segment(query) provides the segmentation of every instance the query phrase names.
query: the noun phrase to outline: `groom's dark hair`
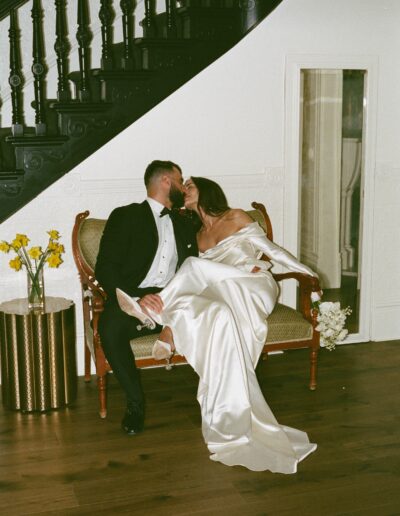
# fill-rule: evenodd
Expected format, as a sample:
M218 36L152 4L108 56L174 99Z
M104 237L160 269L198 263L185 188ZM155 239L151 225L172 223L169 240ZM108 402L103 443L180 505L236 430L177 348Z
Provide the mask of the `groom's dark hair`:
M191 179L197 188L199 193L198 202L198 207L203 209L206 214L213 216L221 215L230 209L227 199L221 187L215 182L209 179L201 177L191 177Z
M149 164L146 169L144 177L144 180L146 188L149 186L153 179L162 175L168 172L173 172L173 169L176 168L182 173L180 166L170 161L155 160Z

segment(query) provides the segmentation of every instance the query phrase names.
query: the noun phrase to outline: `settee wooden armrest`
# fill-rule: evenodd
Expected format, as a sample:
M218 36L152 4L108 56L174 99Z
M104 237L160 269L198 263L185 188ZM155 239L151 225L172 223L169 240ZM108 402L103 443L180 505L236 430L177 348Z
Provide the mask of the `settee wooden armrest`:
M311 292L320 292L321 290L318 277L296 272L290 272L288 273L281 273L273 274L275 281L282 281L288 279L294 279L298 281L299 285L299 291L300 295L299 302L299 309L302 313L304 317L312 323L315 328L316 324L316 313L313 313L311 299Z

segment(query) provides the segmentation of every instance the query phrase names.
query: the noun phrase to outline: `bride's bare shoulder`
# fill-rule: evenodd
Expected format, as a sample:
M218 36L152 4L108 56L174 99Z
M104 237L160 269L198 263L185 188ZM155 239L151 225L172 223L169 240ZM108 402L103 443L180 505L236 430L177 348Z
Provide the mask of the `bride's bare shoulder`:
M244 210L240 209L231 209L229 213L229 219L235 222L235 225L240 226L244 226L252 222L253 222L253 220Z

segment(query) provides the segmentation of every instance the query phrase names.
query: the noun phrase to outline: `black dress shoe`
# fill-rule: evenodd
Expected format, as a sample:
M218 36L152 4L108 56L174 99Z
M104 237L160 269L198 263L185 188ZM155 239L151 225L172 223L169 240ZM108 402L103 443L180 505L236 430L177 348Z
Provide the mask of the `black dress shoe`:
M122 420L122 429L129 435L134 435L139 433L143 431L144 425L144 409L143 405L135 403L129 403L127 407L126 412Z

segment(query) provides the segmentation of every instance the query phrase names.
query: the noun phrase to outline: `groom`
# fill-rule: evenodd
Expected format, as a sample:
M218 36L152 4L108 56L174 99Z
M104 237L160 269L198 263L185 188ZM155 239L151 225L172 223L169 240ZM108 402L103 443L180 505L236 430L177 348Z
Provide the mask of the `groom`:
M159 327L153 330L137 330L138 320L126 314L120 309L116 297L116 287L137 298L158 292L172 279L177 269L188 256L194 256L198 254L195 229L189 220L170 210L182 207L184 200L184 188L181 168L173 162L156 160L149 164L145 172L144 180L147 192L147 199L141 204L134 203L114 209L107 221L101 241L95 271L96 278L107 293L107 300L99 321L99 331L105 355L127 397L127 408L122 421L122 428L128 434L133 435L143 430L144 422L144 397L139 375L130 345L130 339L161 331ZM138 303L146 303L146 298Z

